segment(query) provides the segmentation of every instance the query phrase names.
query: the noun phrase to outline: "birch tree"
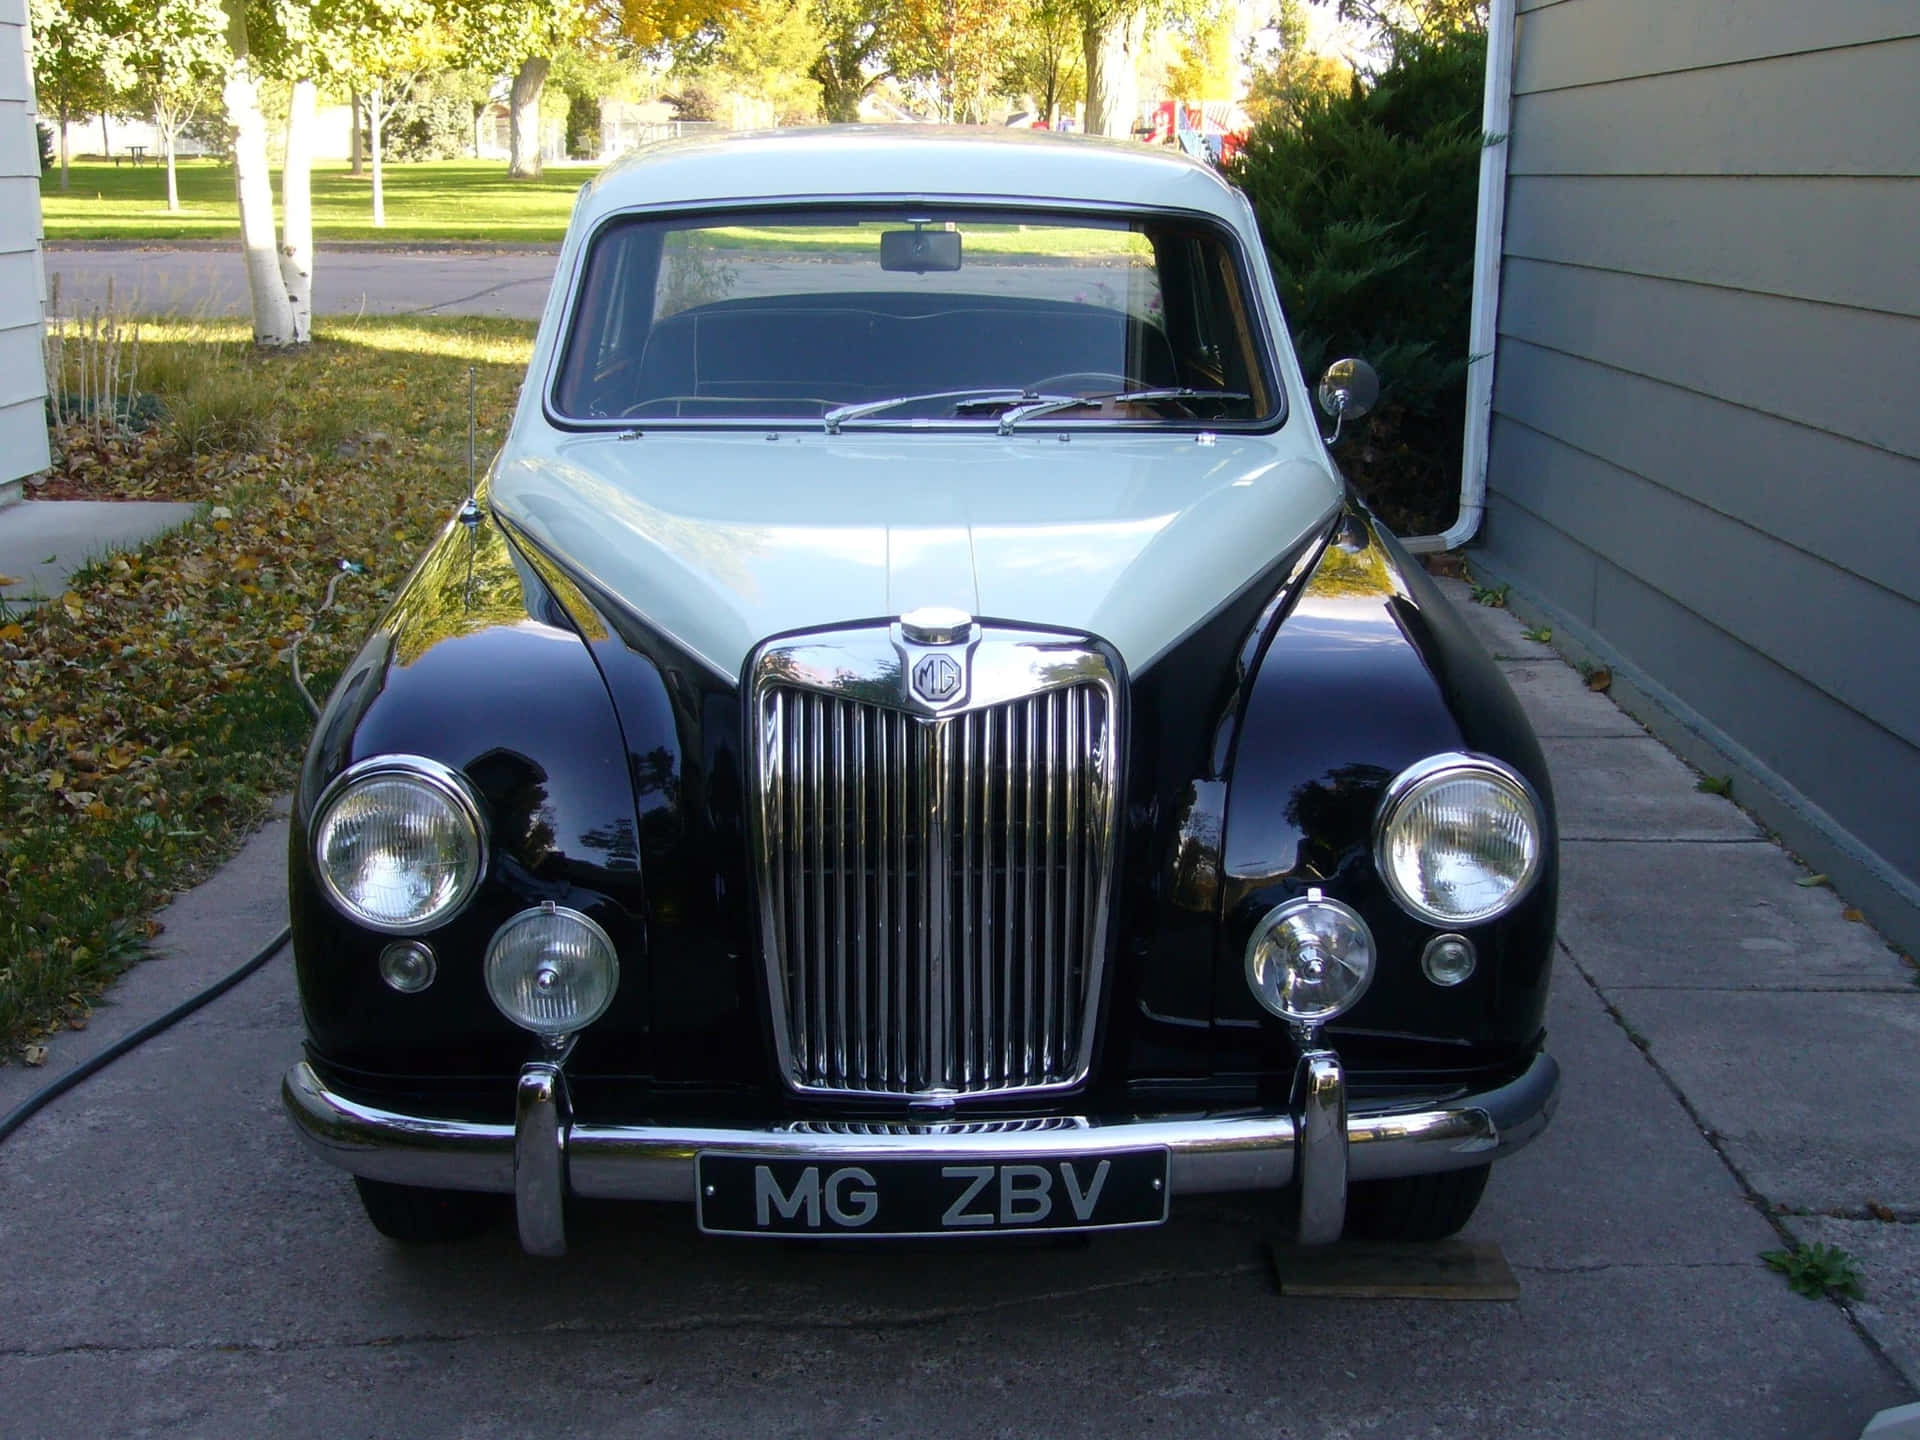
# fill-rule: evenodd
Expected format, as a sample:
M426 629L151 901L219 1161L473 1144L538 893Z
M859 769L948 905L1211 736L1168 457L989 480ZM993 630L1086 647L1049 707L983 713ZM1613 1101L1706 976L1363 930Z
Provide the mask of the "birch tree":
M459 61L459 39L446 27L430 0L323 0L314 13L318 39L316 53L325 57L329 73L350 83L368 118L372 224L384 228L384 128L428 73L453 66Z
M179 134L197 115L212 105L227 68L224 16L216 0L147 0L124 11L129 24L123 35L132 82L128 96L151 116L161 140L166 176L167 207L170 213L179 211L176 159Z
M310 339L311 291L311 233L300 257L295 237L289 236L285 259L304 259L304 315L297 312L276 232L267 156L265 120L260 107L258 69L252 49L246 0L224 0L227 39L231 60L223 92L228 122L232 131L242 247L251 298L255 343L278 348L305 343Z

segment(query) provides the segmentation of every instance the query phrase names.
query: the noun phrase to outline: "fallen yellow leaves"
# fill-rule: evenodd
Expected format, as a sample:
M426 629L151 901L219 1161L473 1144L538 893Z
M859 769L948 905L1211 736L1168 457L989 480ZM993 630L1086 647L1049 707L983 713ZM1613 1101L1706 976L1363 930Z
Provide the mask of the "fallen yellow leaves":
M367 345L358 327L333 329L305 356L256 358L244 343L152 345L155 373L187 372L202 395L226 372L277 366L286 403L269 439L243 449L188 451L165 429L72 454L54 476L63 496L207 501L205 516L139 551L85 566L53 605L0 619L0 978L0 1057L63 1022L140 951L154 906L216 865L291 780L308 729L284 660L288 643L319 619L302 650L303 667L324 681L348 660L422 546L465 491L465 366L479 359L482 425L497 426L510 408L524 365L531 327L469 322L378 322ZM453 397L414 425L385 397L390 379L403 378L415 394ZM338 587L332 610L318 609L342 558L365 563L369 574Z

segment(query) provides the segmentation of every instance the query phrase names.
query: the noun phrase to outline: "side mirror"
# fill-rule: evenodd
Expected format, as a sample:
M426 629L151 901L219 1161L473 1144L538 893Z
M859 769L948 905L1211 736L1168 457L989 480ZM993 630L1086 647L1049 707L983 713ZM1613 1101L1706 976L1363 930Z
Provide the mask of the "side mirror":
M1379 397L1380 383L1376 372L1365 360L1344 357L1329 365L1317 387L1317 399L1321 409L1335 421L1334 433L1326 438L1329 445L1337 440L1344 420L1361 418L1372 409Z

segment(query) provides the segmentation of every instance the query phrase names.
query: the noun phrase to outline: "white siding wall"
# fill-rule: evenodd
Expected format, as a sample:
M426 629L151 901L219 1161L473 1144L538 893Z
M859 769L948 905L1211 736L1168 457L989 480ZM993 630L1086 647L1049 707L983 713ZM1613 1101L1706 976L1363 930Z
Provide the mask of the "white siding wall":
M44 294L44 272L40 260L41 222L38 185L39 169L30 77L26 60L26 0L0 0L0 502L16 488L15 482L49 464L43 407L45 383L40 344Z

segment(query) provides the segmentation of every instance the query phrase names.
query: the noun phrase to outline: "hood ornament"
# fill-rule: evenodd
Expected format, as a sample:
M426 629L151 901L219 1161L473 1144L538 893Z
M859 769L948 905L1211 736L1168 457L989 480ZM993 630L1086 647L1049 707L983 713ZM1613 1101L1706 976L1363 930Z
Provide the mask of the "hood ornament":
M900 618L902 636L911 643L926 645L946 645L962 643L971 638L974 625L973 617L966 612L953 607L941 606L923 606L904 613Z

